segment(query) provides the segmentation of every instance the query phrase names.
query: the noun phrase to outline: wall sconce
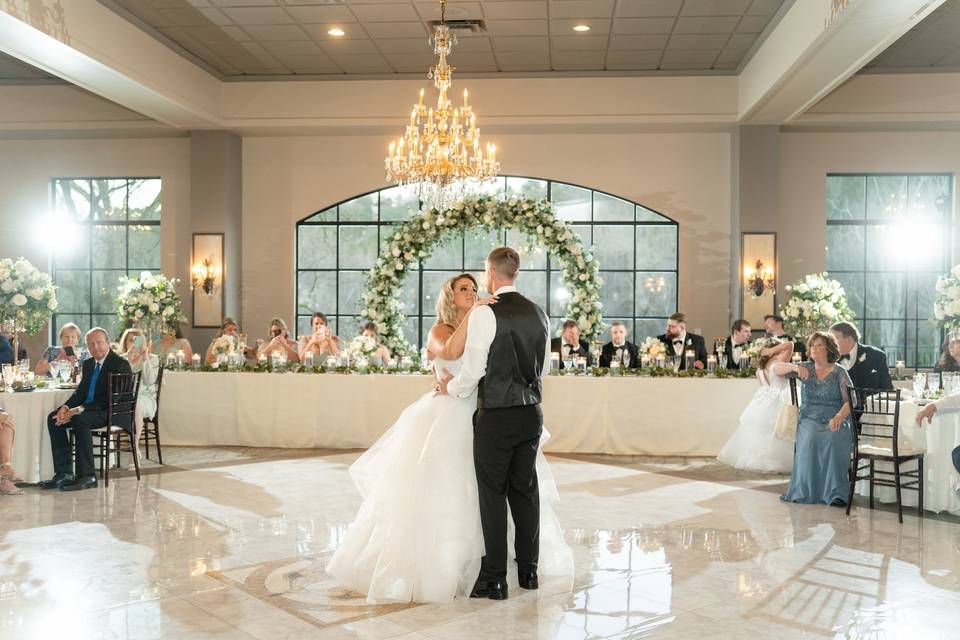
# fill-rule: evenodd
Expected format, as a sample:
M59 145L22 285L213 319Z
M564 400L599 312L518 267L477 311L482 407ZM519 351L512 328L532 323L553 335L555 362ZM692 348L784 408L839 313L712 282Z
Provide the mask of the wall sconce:
M775 290L776 283L773 268L764 264L762 260L758 259L753 267L747 266L744 269L744 286L750 292L753 297L758 298L762 297L766 291L771 291Z
M211 296L219 289L222 272L222 268L219 264L215 264L213 260L208 257L203 260L201 264L195 264L192 268L192 288L199 289L207 296Z

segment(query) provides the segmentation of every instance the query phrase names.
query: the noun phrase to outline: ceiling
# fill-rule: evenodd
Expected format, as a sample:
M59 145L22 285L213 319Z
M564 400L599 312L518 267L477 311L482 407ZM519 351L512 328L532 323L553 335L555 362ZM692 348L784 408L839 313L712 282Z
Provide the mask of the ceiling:
M0 82L9 83L24 83L28 82L57 80L57 78L18 59L0 52Z
M870 62L863 70L871 72L903 72L960 71L960 0L948 0L923 20Z
M460 73L579 71L584 72L734 73L769 29L780 8L794 0L450 0L446 18L484 20L487 34L461 36L450 60ZM341 77L347 75L424 73L436 59L428 42L430 20L439 20L439 1L420 0L100 0L104 4L221 77L238 79L249 76L289 76L298 75ZM340 39L327 34L333 26L345 30ZM591 27L587 33L577 33L572 28L582 23Z

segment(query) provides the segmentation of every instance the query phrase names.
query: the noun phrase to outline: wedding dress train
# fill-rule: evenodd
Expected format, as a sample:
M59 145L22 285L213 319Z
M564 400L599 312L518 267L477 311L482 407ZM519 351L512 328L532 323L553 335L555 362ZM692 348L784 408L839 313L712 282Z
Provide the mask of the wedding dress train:
M787 381L771 372L768 367L766 372L758 370L757 375L760 385L750 402L741 414L739 426L733 435L718 454L718 461L738 469L761 472L790 473L792 468L794 455L794 443L777 438L773 432L781 405L789 402L789 386Z

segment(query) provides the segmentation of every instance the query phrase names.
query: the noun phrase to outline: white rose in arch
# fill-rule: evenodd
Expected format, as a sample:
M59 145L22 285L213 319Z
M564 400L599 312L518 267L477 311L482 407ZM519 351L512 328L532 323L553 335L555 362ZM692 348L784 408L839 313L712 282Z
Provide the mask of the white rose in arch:
M22 294L18 293L11 298L11 303L15 306L22 306L26 305L28 301L26 296Z
M55 297L51 297L47 304L47 306L48 310L53 311L58 307L58 303Z
M171 305L170 307L166 307L163 311L162 315L167 317L172 316L175 310Z
M157 313L159 310L159 305L156 303L151 303L149 306L149 310L153 313Z
M8 279L3 281L0 285L0 290L6 293L10 292L14 289L14 285L12 280Z

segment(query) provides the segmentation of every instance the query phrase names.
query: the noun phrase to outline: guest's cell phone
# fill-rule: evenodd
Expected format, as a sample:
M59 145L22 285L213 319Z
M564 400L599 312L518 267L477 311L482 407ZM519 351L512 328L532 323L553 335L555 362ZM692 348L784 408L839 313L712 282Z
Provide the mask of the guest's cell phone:
M134 337L133 345L135 349L142 350L144 347L144 337L139 335Z
M67 346L63 348L65 353L68 357L73 357L75 356L75 352L73 347L71 346Z
M316 335L318 339L326 339L327 335L327 327L322 325L316 330Z

